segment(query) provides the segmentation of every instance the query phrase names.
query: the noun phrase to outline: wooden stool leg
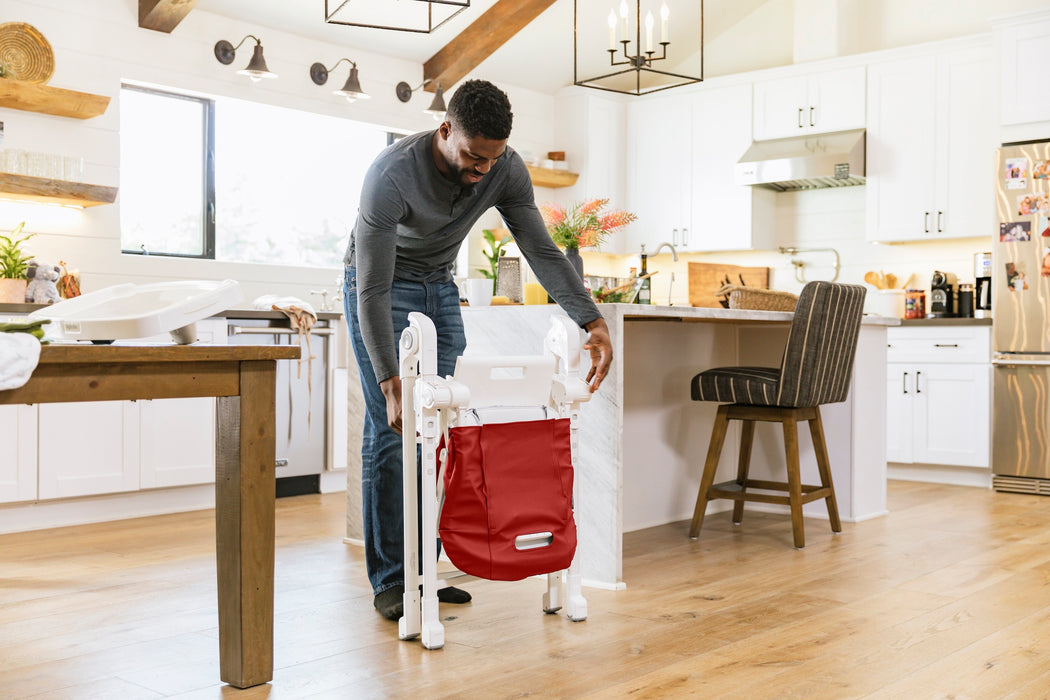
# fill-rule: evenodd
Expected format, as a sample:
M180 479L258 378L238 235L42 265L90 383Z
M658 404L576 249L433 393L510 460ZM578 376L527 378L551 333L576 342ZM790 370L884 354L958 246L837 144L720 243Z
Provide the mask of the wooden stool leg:
M728 404L723 404L718 407L700 486L689 533L690 538L694 539L698 537L704 517L708 500L708 494L713 483L728 426Z
M805 544L802 508L801 478L800 473L797 425L794 412L787 412L782 421L787 467L787 474L794 544L795 548L803 548Z
M826 446L819 406L815 411L815 417L809 420L809 427L822 486L828 488L830 492L829 496L825 499L832 531L837 533L842 531L832 479L829 459Z
M746 494L746 483L748 475L755 425L754 420L742 420L742 427L737 475L736 481L741 487L741 492ZM744 503L743 499L734 501L732 523L739 525L742 521Z

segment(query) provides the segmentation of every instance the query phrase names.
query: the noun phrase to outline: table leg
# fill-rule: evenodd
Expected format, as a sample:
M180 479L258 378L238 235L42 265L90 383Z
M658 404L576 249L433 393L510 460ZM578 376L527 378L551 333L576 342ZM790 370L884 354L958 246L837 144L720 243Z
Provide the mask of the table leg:
M216 459L216 527L220 670L221 680L240 689L271 681L273 674L273 617L275 529L275 361L245 361L240 363L240 396L218 397Z

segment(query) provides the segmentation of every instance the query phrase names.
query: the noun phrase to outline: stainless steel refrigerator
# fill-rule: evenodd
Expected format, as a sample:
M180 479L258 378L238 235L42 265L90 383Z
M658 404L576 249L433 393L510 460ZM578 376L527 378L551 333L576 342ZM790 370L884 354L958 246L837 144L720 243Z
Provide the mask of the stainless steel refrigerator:
M1050 141L1005 145L997 151L996 204L998 223L994 244L992 296L993 336L993 388L992 455L993 486L998 490L1050 494Z

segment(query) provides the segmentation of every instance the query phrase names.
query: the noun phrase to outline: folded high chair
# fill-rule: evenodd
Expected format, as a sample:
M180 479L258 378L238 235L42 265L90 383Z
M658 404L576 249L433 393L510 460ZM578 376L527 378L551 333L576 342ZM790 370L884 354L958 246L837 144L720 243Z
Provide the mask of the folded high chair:
M421 313L411 313L400 343L400 375L402 382L405 594L403 616L398 623L400 639L420 637L425 648L436 649L444 645L444 629L438 618L437 590L455 579L517 580L546 573L548 586L541 607L550 614L564 607L569 620L586 620L587 610L576 563L575 488L572 463L578 447L579 405L590 398L589 386L580 377L580 330L567 316L555 315L543 345L544 355L458 358L453 377L437 377L437 337L432 321ZM457 570L438 580L435 544L439 531L446 554ZM424 555L420 570L420 514ZM421 470L423 484L417 489L417 475Z

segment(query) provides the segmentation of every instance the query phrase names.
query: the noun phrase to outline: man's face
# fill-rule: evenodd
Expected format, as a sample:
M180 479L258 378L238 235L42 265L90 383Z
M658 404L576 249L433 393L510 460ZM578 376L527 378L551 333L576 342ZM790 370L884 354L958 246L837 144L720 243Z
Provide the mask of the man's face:
M479 136L468 137L464 132L445 121L440 126L438 132L438 167L442 174L451 181L466 187L472 186L481 181L495 163L505 153L507 140L494 140Z

